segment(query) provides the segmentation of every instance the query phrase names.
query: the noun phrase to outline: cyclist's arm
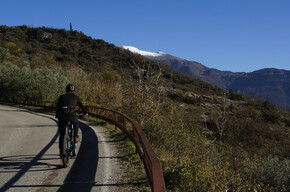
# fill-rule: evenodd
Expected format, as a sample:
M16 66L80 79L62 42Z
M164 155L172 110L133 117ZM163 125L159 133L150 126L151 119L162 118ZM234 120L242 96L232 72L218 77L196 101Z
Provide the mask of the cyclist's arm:
M77 105L78 104L82 111L85 115L85 116L89 114L88 113L86 109L78 97Z
M59 118L61 113L60 111L61 101L61 96L60 96L57 103L56 108L56 118Z

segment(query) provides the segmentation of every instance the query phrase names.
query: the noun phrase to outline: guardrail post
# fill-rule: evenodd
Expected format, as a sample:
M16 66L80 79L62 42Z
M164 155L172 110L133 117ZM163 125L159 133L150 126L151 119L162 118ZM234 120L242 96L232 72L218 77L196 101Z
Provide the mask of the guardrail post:
M118 121L117 117L117 113L114 113L115 119L116 124ZM117 131L117 126L115 124L115 131Z
M153 179L152 177L153 183L153 190L154 192L156 191L160 191L165 192L166 190L166 189L163 177L162 168L161 162L158 161L158 162L153 163L152 168L152 175Z
M107 110L106 113L106 117L108 120L109 115ZM108 125L108 121L106 121L106 125Z
M99 110L101 109L97 109L96 113L97 113L98 116L99 114Z
M136 142L137 145L140 146L139 137L135 126L133 124L133 130L134 138ZM137 146L136 148L136 153L138 153Z
M123 126L126 131L127 129L126 123L127 125L126 119L127 118L123 117Z

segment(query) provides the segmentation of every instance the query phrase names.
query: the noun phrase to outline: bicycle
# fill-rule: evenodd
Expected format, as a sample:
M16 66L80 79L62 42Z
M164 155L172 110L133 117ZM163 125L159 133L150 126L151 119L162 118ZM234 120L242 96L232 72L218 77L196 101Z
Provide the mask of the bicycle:
M72 123L69 121L66 125L65 136L64 134L63 144L63 148L62 150L64 153L62 157L63 166L66 167L67 167L69 163L70 157L75 157L77 153L77 143L75 141L73 123Z

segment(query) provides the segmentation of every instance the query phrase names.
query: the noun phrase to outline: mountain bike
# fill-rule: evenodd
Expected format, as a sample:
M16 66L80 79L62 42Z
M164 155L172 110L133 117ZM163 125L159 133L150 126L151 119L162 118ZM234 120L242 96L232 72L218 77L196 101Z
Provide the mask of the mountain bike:
M77 152L77 143L75 141L73 123L72 123L69 121L66 125L65 136L64 134L63 144L63 148L62 150L64 153L62 157L63 166L66 167L67 167L69 163L70 157L72 157L76 156Z

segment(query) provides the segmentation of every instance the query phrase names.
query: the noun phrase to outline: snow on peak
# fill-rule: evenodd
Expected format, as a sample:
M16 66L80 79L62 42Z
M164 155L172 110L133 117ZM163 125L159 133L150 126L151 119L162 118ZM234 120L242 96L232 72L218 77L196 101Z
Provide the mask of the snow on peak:
M139 54L145 56L149 56L156 57L161 56L166 54L167 53L159 52L155 53L153 52L143 51L138 49L138 48L131 46L120 46L121 48L131 51L131 52Z

